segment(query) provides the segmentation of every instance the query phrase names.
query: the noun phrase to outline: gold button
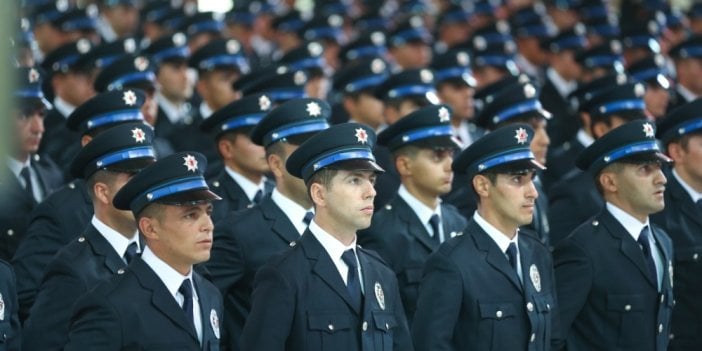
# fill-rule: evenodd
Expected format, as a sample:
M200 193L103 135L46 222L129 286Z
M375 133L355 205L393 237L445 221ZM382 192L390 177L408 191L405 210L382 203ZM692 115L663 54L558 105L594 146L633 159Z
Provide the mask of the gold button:
M658 329L658 333L662 333L663 329L663 324L659 324Z
M531 312L534 310L534 307L532 302L528 302L526 306L528 311Z
M13 229L9 229L7 232L8 237L9 236L13 236L14 235L14 231Z
M503 314L504 313L500 310L499 309L496 313L496 317L498 318L502 318Z
M333 324L329 324L328 327L329 330L332 331L334 330L334 328Z
M366 331L368 327L368 324L365 320L362 325L362 330L365 331Z
M530 338L530 342L534 342L535 340L535 333L532 333Z
M625 311L630 311L632 307L632 306L628 304L624 306Z

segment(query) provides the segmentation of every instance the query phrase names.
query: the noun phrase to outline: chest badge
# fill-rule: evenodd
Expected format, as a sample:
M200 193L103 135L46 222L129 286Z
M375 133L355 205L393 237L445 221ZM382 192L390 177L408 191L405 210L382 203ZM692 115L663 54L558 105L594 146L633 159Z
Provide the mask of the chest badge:
M538 293L539 292L541 291L541 283L539 270L535 264L530 265L529 273L532 284Z
M379 282L375 282L374 287L375 296L377 301L379 305L382 310L385 310L385 304L384 293L382 287Z

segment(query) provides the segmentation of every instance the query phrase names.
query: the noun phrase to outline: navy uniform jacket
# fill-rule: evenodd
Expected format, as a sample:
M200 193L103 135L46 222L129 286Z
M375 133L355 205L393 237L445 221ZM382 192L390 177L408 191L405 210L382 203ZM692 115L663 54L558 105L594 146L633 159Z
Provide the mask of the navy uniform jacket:
M673 242L675 255L674 262L674 292L676 303L672 316L671 339L670 350L702 350L702 305L699 300L702 293L702 209L698 207L678 181L670 172L665 175L668 180L665 196L665 210L651 217L651 221L664 229L670 236Z
M317 351L322 350L345 351L413 350L395 276L375 253L358 247L357 252L361 267L364 289L363 310L359 311L352 307L345 283L328 254L311 232L307 230L293 248L273 259L259 270L255 279L251 310L242 335L241 350L292 351Z
M670 238L659 228L652 226L652 232L662 256L663 270L662 288L659 293L656 282L649 276L643 254L638 244L618 221L605 209L590 222L583 224L557 245L553 253L554 257L562 335L568 351L621 350L644 351L651 350L662 351L667 349L671 313L674 302L671 282L673 250ZM562 340L554 344L556 350L562 346Z
M550 237L552 246L555 246L561 240L565 238L580 225L599 213L604 206L604 202L597 190L592 175L589 173L575 169L552 187L549 194L550 199L549 210Z
M550 188L564 178L567 174L576 169L575 161L579 155L586 147L575 137L564 143L550 152L547 162L548 167L543 173L543 179L544 187L547 193L550 194Z
M270 258L292 246L300 237L295 227L288 218L269 196L265 196L259 206L230 214L215 225L213 246L210 259L206 265L212 277L213 282L223 295L225 312L223 338L223 345L230 350L239 350L238 343L247 317L251 308L251 298L255 274Z
M210 189L223 199L213 203L213 208L212 219L215 223L225 218L231 212L253 207L254 203L250 201L247 195L238 183L223 169L217 177L210 181ZM265 194L270 194L275 186L275 182L266 179L264 186Z
M66 180L71 179L70 168L72 161L81 148L80 141L81 137L81 133L68 129L66 126L67 117L62 114L55 108L48 111L44 119L44 126L45 132L42 136L39 151L41 154L45 153L54 161L58 164Z
M667 107L666 112L670 112L671 111L678 107L682 106L688 102L685 97L681 94L679 92L677 89L674 89L674 93L669 102Z
M549 350L553 329L557 322L556 305L556 295L552 261L549 251L537 238L520 230L518 243L522 268L523 285L505 255L494 241L472 218L461 235L445 242L428 258L419 294L419 299L412 327L412 335L416 350L444 351L481 350Z
M551 80L547 78L538 98L545 109L553 114L553 118L548 121L547 132L551 141L551 147L557 147L574 137L580 126L580 122L568 101L562 97Z
M21 343L20 332L21 327L18 316L19 305L17 299L15 280L15 276L11 267L7 262L0 260L0 301L2 305L0 313L0 351L19 351Z
M25 320L33 303L38 288L47 265L53 257L59 250L81 234L88 225L93 214L93 206L85 187L85 181L80 178L69 183L52 194L36 207L32 214L26 237L20 245L16 252L12 262L18 278L18 295L20 303L20 319Z
M219 326L222 316L222 303L220 294L215 287L196 272L192 274L201 309L203 340L201 347L193 323L187 320L185 313L154 271L141 258L135 258L127 268L81 297L76 304L72 314L70 331L65 351L136 350L199 350L212 351L219 350Z
M388 148L378 144L373 150L376 162L386 171L377 175L375 187L377 194L374 200L374 209L379 210L396 195L400 185L401 184L399 175L396 169L392 153Z
M377 252L397 275L400 293L410 326L415 311L418 291L424 265L427 258L439 245L428 233L416 214L400 196L396 196L391 202L373 216L371 227L358 233L358 241L363 247ZM463 230L467 222L453 206L441 204L442 225L446 240L460 234Z
M21 242L26 238L30 217L30 213L37 205L35 198L28 193L7 165L3 165L0 183L0 259L10 261ZM36 173L45 197L63 184L63 177L57 166L47 157L33 156L30 163L32 168Z
M29 318L24 322L23 339L23 349L40 351L47 350L60 350L66 344L72 308L79 297L101 282L116 274L118 270L124 268L126 264L110 244L98 231L94 226L89 225L83 234L61 249L48 265L37 294L35 302L30 311Z

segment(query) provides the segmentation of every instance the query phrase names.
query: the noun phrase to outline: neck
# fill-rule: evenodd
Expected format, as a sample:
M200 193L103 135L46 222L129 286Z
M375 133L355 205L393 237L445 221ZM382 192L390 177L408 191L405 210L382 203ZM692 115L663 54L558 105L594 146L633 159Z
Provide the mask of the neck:
M702 179L692 176L687 170L680 166L676 164L675 170L678 176L688 185L694 189L697 193L702 193Z
M131 220L127 220L119 217L115 215L111 215L108 210L96 208L94 208L96 218L126 238L132 240L136 234L137 230L135 221Z
M276 189L283 195L299 205L305 209L312 207L312 202L305 190L304 192L295 191L294 192L295 188L289 184L282 178L276 178Z
M629 203L624 201L620 200L620 198L616 196L605 196L605 200L613 205L614 205L623 211L627 213L642 223L646 223L649 213L644 213L640 211L637 211L637 209Z
M479 214L485 221L489 223L493 226L501 233L507 237L512 240L516 234L518 227L518 225L512 223L498 214L497 211L490 211L485 207L479 205L477 210Z
M332 220L321 213L317 212L314 220L317 225L336 239L346 246L349 246L354 240L356 236L356 230L354 229L345 228Z
M263 178L263 173L258 172L254 171L249 171L244 169L237 164L230 160L225 160L225 166L236 172L252 182L259 185Z
M412 195L423 204L433 210L435 210L439 204L439 198L438 194L433 193L429 193L426 191L424 191L415 185L410 182L405 182L403 184L409 193Z

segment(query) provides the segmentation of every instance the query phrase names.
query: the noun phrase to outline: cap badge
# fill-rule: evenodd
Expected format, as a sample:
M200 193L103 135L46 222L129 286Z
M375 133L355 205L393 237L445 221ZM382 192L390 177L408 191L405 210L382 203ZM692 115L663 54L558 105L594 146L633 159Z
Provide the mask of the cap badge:
M364 144L368 143L367 142L368 135L365 129L361 128L357 128L356 130L355 128L355 137L356 137L358 142Z
M374 59L371 63L371 71L375 74L380 74L382 71L386 69L386 66L384 62L380 59Z
M643 131L646 137L653 138L654 136L654 130L651 124L649 123L644 123L643 126Z
M188 154L184 158L183 156L184 162L183 166L186 166L188 171L191 171L196 172L198 169L198 162L195 158L194 156Z
M230 40L226 42L226 49L227 53L231 54L235 54L239 52L240 48L240 43L235 40Z
M265 95L263 95L259 98L258 102L259 106L262 111L264 111L268 110L271 106L271 102L269 98Z
M140 71L145 71L148 67L149 63L148 59L142 56L138 56L140 57L135 58L134 63L135 68Z
M449 122L450 118L450 115L448 109L444 107L441 107L438 112L439 119L441 123Z
M131 106L135 105L137 101L137 99L136 94L131 90L127 90L129 91L124 92L122 98L125 104Z
M307 78L304 72L302 71L298 71L294 73L293 80L294 84L299 86L304 84Z
M315 117L319 116L321 113L321 108L318 103L314 102L311 102L306 105L306 110L310 116Z
M132 136L137 143L142 143L146 140L144 131L143 130L139 128L134 128L136 129L131 130L132 134Z
M526 84L525 86L524 84L524 94L526 98L533 98L536 94L536 90L534 86L530 84Z
M434 78L433 79L433 75L429 70L425 69L422 69L420 72L420 78L423 83L431 83L431 82Z
M81 39L76 43L76 47L79 53L84 54L88 52L91 48L91 46L90 42L86 39Z
M384 292L379 282L375 282L374 287L375 296L379 306L382 310L385 310L385 305Z
M385 35L381 32L372 32L370 36L371 42L376 46L381 46L385 45Z
M33 68L31 68L28 73L28 77L29 83L35 83L39 80L40 76L37 70Z
M132 38L127 38L123 43L123 47L126 53L132 53L136 51L136 41Z
M522 144L526 143L528 139L528 135L525 129L524 128L520 128L515 131L515 140L516 138L518 144Z
M469 63L469 57L467 53L465 52L461 52L457 53L456 59L459 65L463 66L467 66Z
M175 46L182 46L186 44L187 40L186 36L182 33L178 32L173 35L172 39Z

